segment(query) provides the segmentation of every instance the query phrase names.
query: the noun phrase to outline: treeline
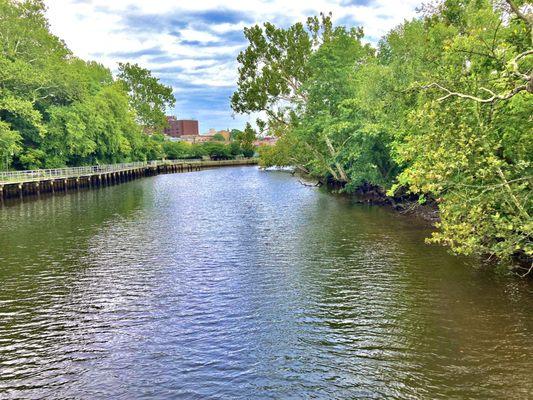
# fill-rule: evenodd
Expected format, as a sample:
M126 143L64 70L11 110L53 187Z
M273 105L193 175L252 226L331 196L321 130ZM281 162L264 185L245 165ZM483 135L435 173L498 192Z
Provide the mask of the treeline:
M244 131L237 130L233 130L234 136L230 142L225 142L223 135L217 141L216 134L213 141L198 143L191 143L183 141L169 141L164 136L159 134L153 135L151 139L152 145L152 159L195 159L207 157L214 160L220 160L231 159L239 157L252 157L256 151L252 141L255 140L255 132L252 137L248 137L249 141L245 136Z
M441 220L430 241L449 245L456 253L480 255L505 259L518 256L532 259L532 223L533 89L532 6L510 0L444 0L421 7L419 17L401 24L380 40L376 48L363 43L363 29L332 25L331 15L322 15L283 29L269 23L244 29L250 45L239 55L239 83L232 99L232 108L239 113L261 112L268 117L257 125L280 137L275 147L262 149L261 158L264 166L293 166L324 181L334 181L350 193L364 185L382 188L390 197L405 193L417 196L420 202L432 201L438 204Z
M44 2L40 0L0 0L0 169L33 169L110 163L167 158L192 158L206 156L217 158L230 158L242 154L249 155L249 143L242 139L231 145L219 143L200 145L166 142L160 133L166 123L164 110L175 103L171 88L162 84L147 70L136 65L119 64L119 74L114 78L110 70L95 62L87 62L74 56L62 41L51 33L44 12Z

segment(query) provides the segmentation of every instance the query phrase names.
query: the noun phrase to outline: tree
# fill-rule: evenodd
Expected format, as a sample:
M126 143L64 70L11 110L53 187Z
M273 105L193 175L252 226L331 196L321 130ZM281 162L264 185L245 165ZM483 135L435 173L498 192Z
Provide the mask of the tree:
M231 141L235 140L237 135L241 132L243 131L236 129L232 129L230 132L230 139Z
M306 99L306 94L302 91L301 86L308 76L307 61L312 52L312 39L302 23L298 23L286 29L276 27L267 21L262 28L258 25L244 29L244 34L250 43L247 48L238 55L239 69L238 88L232 97L231 104L234 111L240 113L246 113L264 111L269 118L271 123L278 122L287 123L287 110ZM331 20L327 19L328 25Z
M235 139L239 145L243 152L246 157L252 157L255 151L254 141L256 140L256 134L250 123L247 123L244 131L238 133Z
M423 8L423 15L396 27L380 41L376 52L360 43L362 31L332 26L329 17L315 18L287 29L279 29L267 24L246 31L250 44L240 55L239 87L231 102L236 112L265 112L268 117L268 130L280 138L275 147L259 149L262 166L291 165L320 179L341 183L344 191L352 192L369 184L389 190L388 194L403 193L419 196L419 202L434 198L439 207L441 220L437 230L430 240L447 245L456 253L506 259L519 255L531 259L533 252L531 241L533 126L531 117L532 29L533 14L529 6L519 6L515 1L463 0L443 0Z
M192 153L192 147L190 143L184 142L179 142L167 141L163 143L163 148L167 158L170 159L181 159L191 157Z
M431 15L427 16L427 36L441 45L440 52L436 57L441 67L426 71L415 80L412 87L425 89L418 95L419 105L412 108L407 120L410 132L398 145L398 159L408 166L398 178L400 184L409 187L412 192L430 194L439 199L441 216L440 230L433 235L432 241L449 245L455 252L507 259L520 253L528 257L533 255L531 240L531 185L533 178L531 171L533 148L533 123L531 119L531 93L528 88L531 71L531 26L527 22L529 18L513 18L505 9L495 8L490 1L467 2L459 4L445 2ZM405 55L397 54L405 68Z
M116 81L108 69L97 63L84 61L74 56L60 39L51 34L45 15L45 6L42 0L0 0L0 157L2 168L26 168L57 167L140 160L164 155L158 147L145 137L138 121L161 121L164 106L172 104L171 89L160 84L148 71L124 63L122 73L125 80ZM131 84L131 99L128 91ZM142 118L137 120L140 111Z
M0 121L0 162L2 166L2 169L7 170L12 162L13 156L19 153L22 149L20 143L22 139L19 133L10 129L10 125L4 121Z
M119 63L119 78L123 83L130 98L130 105L135 111L137 116L137 120L140 124L153 129L158 133L166 125L165 112L166 107L173 107L175 103L175 99L172 93L172 88L161 84L157 78L153 77L150 71L141 67L137 64L123 63Z
M294 160L300 158L302 164L297 166L316 175L330 175L335 181L346 183L350 180L342 159L345 154L343 147L350 133L345 121L340 118L340 104L351 97L352 89L349 78L356 65L372 54L370 47L361 45L362 30L355 28L333 27L330 15L308 18L306 25L298 23L286 29L278 28L266 22L264 30L256 26L244 31L250 45L239 55L240 69L239 86L232 99L232 108L238 112L265 112L269 118L268 127L270 132L279 136L293 136L293 140L286 141L296 145L295 152L304 152L307 157L290 157Z
M205 142L202 146L204 154L208 155L214 160L228 159L232 157L230 151L229 146L219 142Z
M231 156L235 157L240 155L242 154L242 150L239 144L235 141L233 141L228 145L229 147L229 151L231 155Z

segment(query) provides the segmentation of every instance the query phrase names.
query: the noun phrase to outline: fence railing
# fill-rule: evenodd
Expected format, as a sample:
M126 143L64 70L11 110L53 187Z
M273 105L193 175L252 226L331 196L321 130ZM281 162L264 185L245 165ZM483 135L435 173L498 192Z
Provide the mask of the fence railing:
M155 167L163 165L188 164L227 165L238 164L240 160L225 160L216 161L196 159L180 159L176 160L160 160L102 165L49 169L13 171L0 171L0 184L4 184L44 180L73 178L98 174L124 171L146 167ZM250 161L245 159L241 161L245 163Z

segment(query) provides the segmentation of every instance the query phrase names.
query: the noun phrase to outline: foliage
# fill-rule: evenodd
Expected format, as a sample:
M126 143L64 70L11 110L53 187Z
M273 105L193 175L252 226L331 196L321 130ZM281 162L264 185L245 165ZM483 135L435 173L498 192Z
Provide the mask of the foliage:
M192 153L192 144L185 142L176 142L168 141L163 144L163 149L167 159L182 159L191 157Z
M9 124L4 121L0 121L0 155L2 155L2 160L0 160L4 169L7 169L12 161L13 156L19 153L23 149L20 145L22 138L20 134L16 131L12 130Z
M230 140L235 140L236 136L241 132L242 132L241 130L237 129L231 129L230 134Z
M256 134L250 123L247 123L245 127L244 131L240 131L235 135L235 140L243 151L245 156L250 157L255 153L255 149L254 142L256 139Z
M511 0L444 0L422 7L422 15L398 26L381 39L376 50L361 43L362 33L360 29L332 26L330 15L310 18L307 24L297 24L285 29L266 24L245 29L245 34L250 44L239 56L239 86L232 99L232 108L240 113L263 112L268 116L267 126L270 132L280 137L276 145L259 149L262 166L291 165L320 179L341 183L346 191L353 191L368 183L388 189L391 196L398 190L419 194L421 203L428 198L437 199L442 220L431 240L448 245L456 253L495 256L503 260L519 254L532 257L531 193L533 142L532 98L533 86L532 7L519 7Z
M4 170L10 167L23 168L56 167L150 159L163 157L162 147L145 134L137 122L151 126L159 126L164 106L172 104L171 91L157 82L148 72L137 66L122 65L122 80L115 81L110 71L97 63L84 61L75 57L60 39L50 33L48 24L44 15L45 7L43 0L0 0L0 160Z
M152 76L150 71L141 67L137 64L123 63L119 63L119 77L129 95L130 103L136 114L139 123L160 133L166 124L165 111L166 107L172 107L175 103L175 99L172 93L172 88L161 84L158 79Z
M218 160L233 158L232 157L229 146L222 143L212 141L214 142L208 142L204 143L202 147L205 152L205 154L211 157L211 159Z
M163 154L160 158L177 159L200 158L207 156L215 160L222 159L231 159L244 154L244 151L237 142L232 142L228 144L218 141L214 141L202 143L194 144L182 141L173 141L165 140L162 144L162 150Z

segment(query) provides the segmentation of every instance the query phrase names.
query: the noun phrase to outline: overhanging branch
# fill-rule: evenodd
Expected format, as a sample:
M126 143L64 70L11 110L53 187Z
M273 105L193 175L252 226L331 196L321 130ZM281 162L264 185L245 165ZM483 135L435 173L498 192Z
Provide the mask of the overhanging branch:
M458 97L472 100L481 103L492 103L498 100L505 100L509 99L519 93L528 90L528 85L522 85L518 86L509 92L505 94L496 94L490 90L486 88L480 88L493 96L487 98L483 98L471 95L458 92L454 92L439 84L434 82L421 88L424 89L436 88L443 91L447 93L446 95L441 97L436 100L439 102L451 97Z

